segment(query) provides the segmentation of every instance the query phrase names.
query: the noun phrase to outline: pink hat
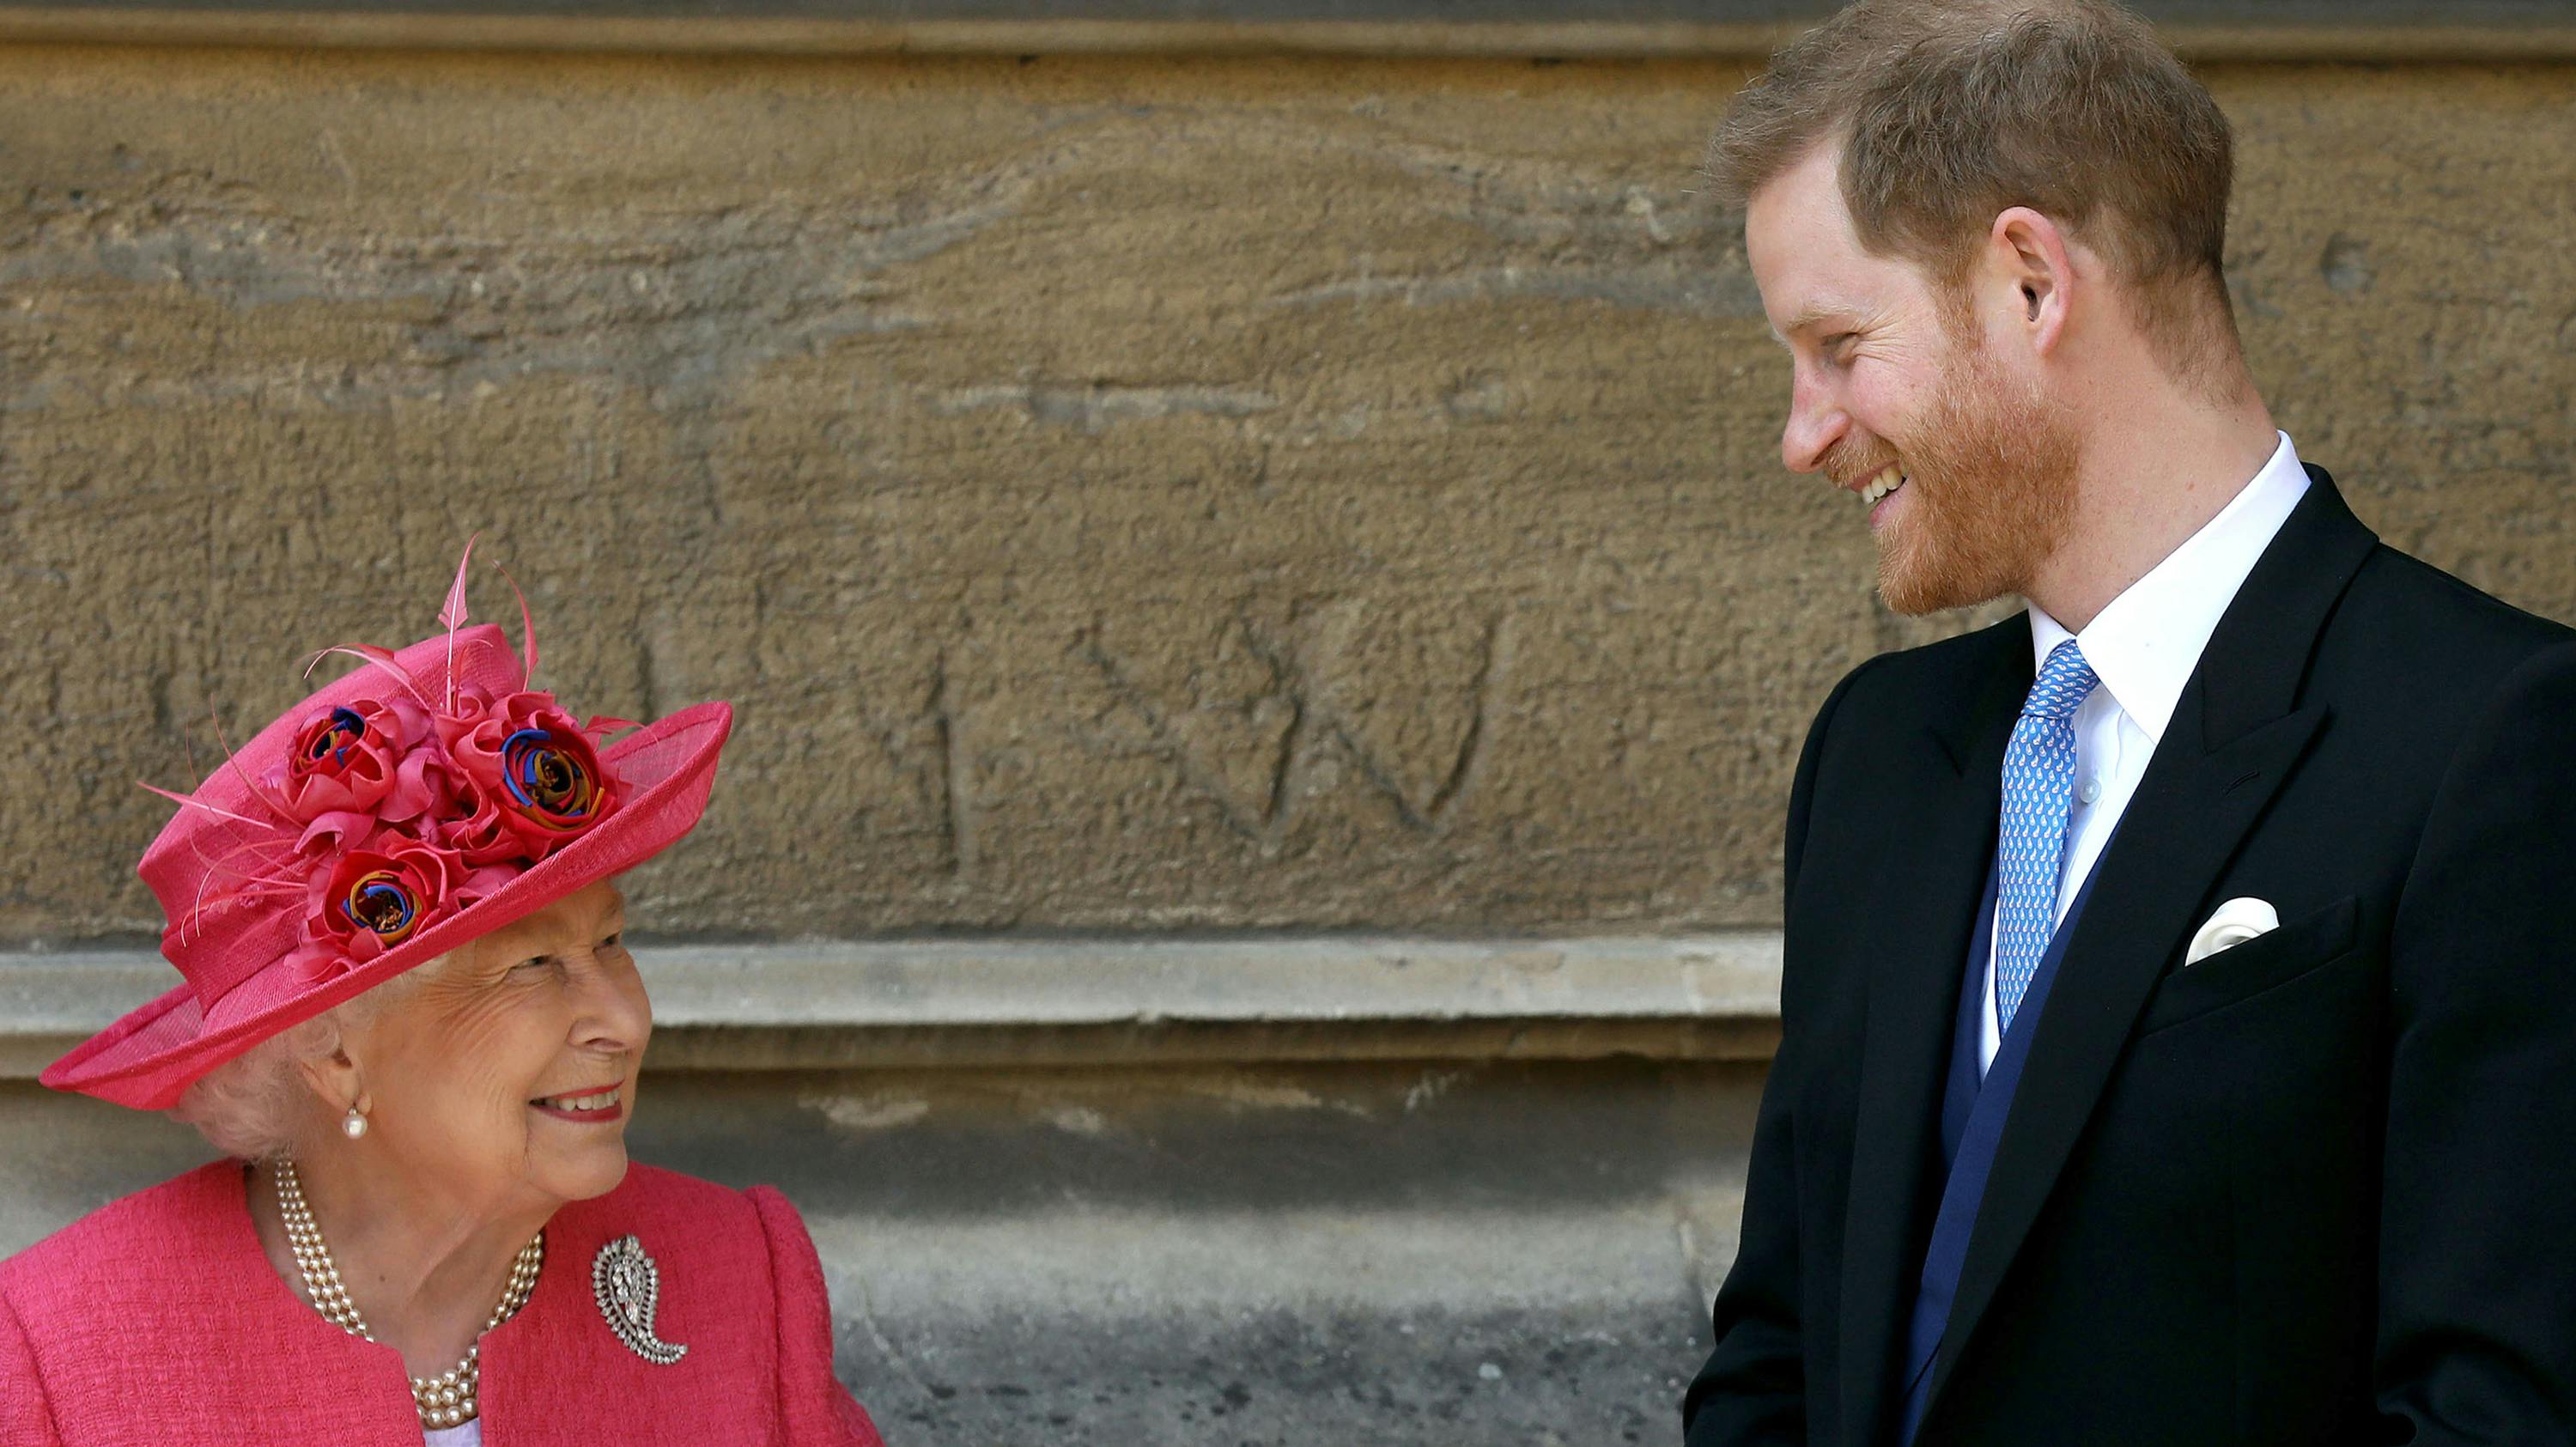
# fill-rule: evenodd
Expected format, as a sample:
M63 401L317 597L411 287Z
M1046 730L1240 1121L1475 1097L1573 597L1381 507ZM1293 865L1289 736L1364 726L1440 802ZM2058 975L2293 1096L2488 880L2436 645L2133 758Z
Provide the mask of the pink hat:
M261 1042L417 965L647 859L685 834L703 813L732 714L725 702L699 703L639 729L619 719L572 720L548 693L528 688L534 641L524 664L495 625L464 626L463 564L436 635L397 652L352 647L368 664L323 688L262 730L204 781L145 853L138 868L168 918L161 949L187 982L120 1020L49 1067L42 1083L142 1109L170 1109L194 1079Z

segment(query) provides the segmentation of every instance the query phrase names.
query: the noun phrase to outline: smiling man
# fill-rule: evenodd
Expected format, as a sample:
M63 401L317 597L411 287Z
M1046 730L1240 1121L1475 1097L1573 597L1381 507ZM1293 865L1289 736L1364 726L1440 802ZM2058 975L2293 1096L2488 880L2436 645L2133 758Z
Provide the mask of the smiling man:
M2003 625L1863 665L1827 698L1798 764L1786 833L1784 1036L1757 1120L1738 1257L1714 1306L1715 1347L1682 1406L1689 1447L1755 1443L2542 1443L2576 1441L2576 892L2576 638L2382 545L2272 422L2241 352L2222 271L2232 141L2216 104L2134 16L2100 0L1861 0L1787 49L1739 97L1714 143L1711 171L1745 207L1747 256L1793 376L1783 461L1857 496L1890 607L1919 614L2018 594L2028 607Z

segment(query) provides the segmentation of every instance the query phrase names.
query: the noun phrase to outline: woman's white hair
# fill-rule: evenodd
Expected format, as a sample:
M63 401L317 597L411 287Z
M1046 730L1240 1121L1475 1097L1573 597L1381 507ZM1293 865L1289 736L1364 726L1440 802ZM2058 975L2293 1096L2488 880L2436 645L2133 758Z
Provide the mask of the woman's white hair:
M358 1029L406 994L446 957L442 956L407 971L326 1012L268 1038L192 1083L169 1114L199 1131L218 1151L243 1160L262 1160L293 1153L321 1125L325 1110L303 1075L303 1062L330 1056L338 1050L346 1034Z

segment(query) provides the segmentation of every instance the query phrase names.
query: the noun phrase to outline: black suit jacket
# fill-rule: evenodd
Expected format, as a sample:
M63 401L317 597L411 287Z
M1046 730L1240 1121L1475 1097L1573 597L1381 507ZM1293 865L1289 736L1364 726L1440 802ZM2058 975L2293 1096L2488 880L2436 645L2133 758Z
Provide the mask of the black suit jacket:
M2576 633L2510 608L2378 542L2314 468L2313 485L2226 611L2095 875L2038 1026L1973 1229L1919 1442L2013 1445L2576 1442ZM1683 1403L1688 1444L1884 1444L1895 1434L1904 1318L1940 1189L1935 1119L1972 927L1996 836L2002 754L2032 673L2028 623L2022 619L1869 662L1838 686L1810 732L1796 776L1787 834L1783 1040L1757 1117L1739 1255L1714 1306L1715 1348ZM2188 939L2221 902L2242 895L2273 903L2279 929L2185 969Z

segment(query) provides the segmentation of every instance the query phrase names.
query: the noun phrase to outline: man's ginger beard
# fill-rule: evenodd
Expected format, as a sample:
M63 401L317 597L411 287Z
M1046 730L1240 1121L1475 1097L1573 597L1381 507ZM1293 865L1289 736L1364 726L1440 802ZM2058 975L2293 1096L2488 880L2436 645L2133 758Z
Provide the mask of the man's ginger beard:
M1894 460L1907 476L1900 516L1879 531L1879 590L1889 608L1909 616L1980 604L2009 593L2026 593L2039 568L2062 545L2073 523L2080 440L2067 410L2032 386L2007 376L1984 351L1980 338L1952 331L1952 360L1905 438L1836 445L1824 462L1837 481L1870 476Z

